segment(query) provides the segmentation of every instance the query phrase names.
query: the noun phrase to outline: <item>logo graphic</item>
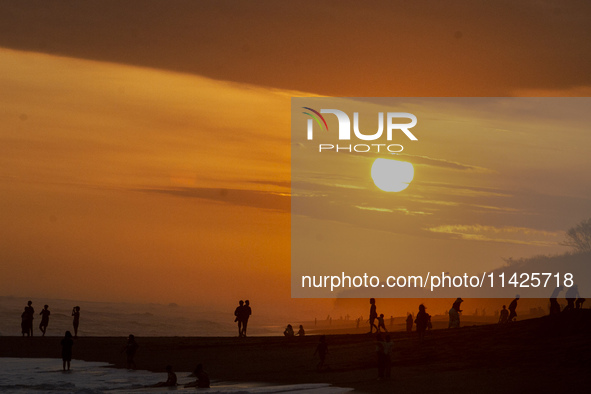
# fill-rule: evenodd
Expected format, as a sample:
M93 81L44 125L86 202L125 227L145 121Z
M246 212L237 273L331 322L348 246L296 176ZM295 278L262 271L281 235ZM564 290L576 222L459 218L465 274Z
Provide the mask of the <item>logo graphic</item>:
M359 112L353 112L353 139L364 141L374 141L385 138L388 141L392 141L395 131L402 131L406 137L413 141L419 141L409 129L417 125L417 119L414 114L403 112L387 112L385 117L383 112L378 112L378 130L372 134L362 133L359 126L360 120ZM307 140L314 140L314 122L319 126L321 131L324 130L328 131L328 124L322 114L332 114L336 116L338 123L338 141L348 141L352 139L351 126L351 121L348 115L343 111L335 109L321 109L317 111L309 107L300 107L308 111L302 113L310 117L307 121ZM372 152L378 153L382 152L393 153L398 153L403 150L403 146L399 144L381 144L377 143L371 144L339 145L327 144L318 144L319 152L330 150L337 152L343 151L363 153ZM398 123L402 118L411 121L406 123Z
M307 112L303 112L304 114L309 115L312 119L308 119L307 130L308 136L307 134L307 139L310 140L313 138L313 126L312 118L320 127L322 129L324 124L324 130L328 131L328 126L324 118L320 113L313 109L308 107L301 107L308 110L312 112L312 113ZM321 118L322 122L321 124L320 120Z

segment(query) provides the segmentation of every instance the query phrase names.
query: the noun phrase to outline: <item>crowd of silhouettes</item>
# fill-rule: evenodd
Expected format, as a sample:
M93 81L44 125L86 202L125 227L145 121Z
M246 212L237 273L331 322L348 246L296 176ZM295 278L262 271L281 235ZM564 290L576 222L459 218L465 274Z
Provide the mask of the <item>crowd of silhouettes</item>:
M23 337L26 336L32 337L34 334L33 323L35 311L32 305L32 301L29 300L21 315L21 332ZM46 303L40 312L41 320L38 327L42 334L42 336L45 336L49 325L49 320L51 313L47 304ZM77 337L80 315L80 306L75 306L72 311L73 320L74 338Z

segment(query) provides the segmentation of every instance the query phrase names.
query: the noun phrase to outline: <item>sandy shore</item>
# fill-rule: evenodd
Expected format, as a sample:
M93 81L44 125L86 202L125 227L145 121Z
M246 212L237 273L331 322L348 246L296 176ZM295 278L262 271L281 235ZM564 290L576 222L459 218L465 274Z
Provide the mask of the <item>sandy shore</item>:
M173 365L176 371L192 371L197 363L203 363L214 381L254 381L274 383L331 383L336 386L352 387L361 392L449 393L554 392L576 389L586 390L591 383L589 371L591 364L591 310L580 310L554 318L546 317L528 320L505 326L489 325L466 327L455 330L432 330L421 343L414 335L399 332L392 335L395 345L392 378L386 381L377 381L374 337L367 335L328 335L329 354L327 360L330 370L318 372L314 369L318 360L313 355L319 336L310 336L289 340L279 337L225 338L175 337L152 337L136 338L140 346L135 360L138 368L162 373L167 363ZM127 339L110 337L82 337L75 340L74 359L109 362L120 368L125 367L125 356L120 352ZM0 337L0 357L41 357L60 358L60 337Z

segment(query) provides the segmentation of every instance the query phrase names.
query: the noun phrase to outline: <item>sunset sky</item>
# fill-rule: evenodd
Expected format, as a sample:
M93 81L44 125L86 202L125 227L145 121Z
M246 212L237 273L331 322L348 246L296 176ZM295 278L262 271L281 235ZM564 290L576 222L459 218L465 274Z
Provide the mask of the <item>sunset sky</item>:
M115 301L206 304L231 309L237 300L249 298L274 311L286 306L302 312L329 305L326 301L290 299L290 159L291 97L332 96L362 97L589 96L591 89L588 2L497 2L489 4L455 1L426 8L415 2L297 2L275 3L164 1L82 2L53 4L15 1L0 4L0 295L9 295ZM561 252L562 231L591 214L591 190L588 125L590 120L589 101L577 101L541 121L507 99L477 100L467 113L454 104L442 106L421 127L420 147L409 149L405 159L415 165L415 180L394 205L384 194L368 193L346 225L354 225L359 215L376 217L376 242L391 242L402 259L420 262L441 255L458 265L476 262L487 269L503 264L502 258ZM490 117L491 109L509 106L516 129L506 129ZM396 218L397 230L381 221ZM334 190L335 185L324 182L322 188ZM386 208L392 212L379 212L367 208Z

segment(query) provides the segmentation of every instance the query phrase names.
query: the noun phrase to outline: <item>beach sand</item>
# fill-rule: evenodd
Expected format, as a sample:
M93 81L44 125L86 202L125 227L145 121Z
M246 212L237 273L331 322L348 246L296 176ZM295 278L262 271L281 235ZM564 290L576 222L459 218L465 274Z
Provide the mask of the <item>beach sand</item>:
M165 365L171 364L176 371L192 371L197 363L203 363L213 381L266 382L275 384L328 383L342 387L352 387L361 392L447 393L554 392L576 389L585 390L591 385L591 376L588 372L591 365L591 310L585 309L562 314L556 318L546 317L521 321L506 325L480 325L451 330L445 329L429 331L424 340L420 342L413 331L412 336L402 332L393 333L394 349L392 376L389 380L377 380L375 349L375 337L365 334L327 336L329 351L327 359L329 370L317 372L315 367L318 361L313 355L319 336L309 336L288 340L282 337L251 337L247 338L211 337L137 337L140 347L136 356L137 368L163 373ZM121 352L127 338L101 337L81 337L75 340L73 355L74 359L108 362L120 368L125 368L125 356ZM60 358L60 337L0 337L0 357Z

